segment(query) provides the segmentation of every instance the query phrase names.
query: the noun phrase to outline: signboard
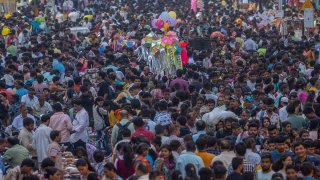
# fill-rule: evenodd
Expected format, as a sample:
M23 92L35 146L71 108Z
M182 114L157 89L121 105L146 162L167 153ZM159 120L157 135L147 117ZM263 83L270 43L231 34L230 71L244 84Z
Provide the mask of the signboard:
M274 12L275 14L275 18L283 18L284 16L284 11L282 10L276 10Z
M313 28L314 26L314 9L309 8L305 8L304 11L304 27L307 28Z

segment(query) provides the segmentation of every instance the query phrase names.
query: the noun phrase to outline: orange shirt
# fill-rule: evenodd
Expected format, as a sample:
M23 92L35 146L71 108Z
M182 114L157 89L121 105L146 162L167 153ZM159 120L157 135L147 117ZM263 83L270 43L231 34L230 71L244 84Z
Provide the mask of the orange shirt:
M215 155L208 153L204 151L201 151L195 154L198 156L203 160L205 167L210 167L211 163L215 156Z

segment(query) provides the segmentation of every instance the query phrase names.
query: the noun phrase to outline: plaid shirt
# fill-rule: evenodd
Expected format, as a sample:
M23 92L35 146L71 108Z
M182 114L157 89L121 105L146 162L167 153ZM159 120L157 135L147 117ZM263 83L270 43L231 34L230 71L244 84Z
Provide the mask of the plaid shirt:
M245 159L243 159L244 168L243 166L243 172L251 172L253 173L255 178L253 179L256 179L257 175L256 169L254 164L249 161L248 161ZM231 164L228 168L228 172L227 170L228 175L232 173L233 171L232 165Z

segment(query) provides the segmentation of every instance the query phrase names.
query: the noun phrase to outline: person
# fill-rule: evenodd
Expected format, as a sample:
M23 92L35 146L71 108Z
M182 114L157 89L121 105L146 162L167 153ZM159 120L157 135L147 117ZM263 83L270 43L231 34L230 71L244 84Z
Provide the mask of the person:
M314 173L314 168L315 168L313 164L310 162L303 162L301 166L300 167L301 174L303 175L304 179L305 180L310 180L314 179L315 171Z
M290 122L292 126L292 128L301 129L306 125L306 122L304 118L299 115L301 112L301 105L299 100L296 100L288 105L286 109L288 113L288 117L287 117L286 121Z
M307 151L305 143L299 141L295 143L294 142L293 147L294 153L295 155L293 159L293 165L297 166L301 165L304 162L310 162L314 164L316 166L318 166L320 163L319 159L313 156L307 155Z
M38 96L37 98L34 94L35 92L33 88L34 87L29 87L28 90L28 94L22 96L21 101L21 103L25 105L29 108L31 108L35 106L35 105L39 103Z
M106 122L106 118L108 115L109 114L108 111L103 108L104 100L102 97L97 97L95 100L95 104L92 108L94 123L94 127L96 131L97 136L96 137L98 144L97 142L97 147L100 148L102 148L103 147L107 156L108 156L111 154L111 150L108 144L108 138L109 140L107 133L104 133L104 130L108 130L106 129L110 127L107 127ZM100 139L103 139L103 144L102 144Z
M136 117L131 120L134 126L135 131L131 136L132 138L138 136L138 135L142 135L146 137L149 143L150 142L151 142L154 137L154 135L151 131L147 130L146 131L145 124L145 123L142 118L138 117Z
M281 156L277 161L273 163L272 169L276 172L277 172L281 173L284 179L286 179L286 168L288 165L292 165L292 157L288 155L285 154Z
M138 178L136 179L139 180L148 180L149 178L149 173L150 171L148 169L148 165L147 165L142 162L140 162L136 164L135 169L135 173Z
M40 179L43 178L45 178L47 173L47 170L55 167L55 163L54 160L53 160L49 157L48 157L44 159L43 160L40 165L40 171L39 169L40 175Z
M230 140L224 139L222 140L221 140L219 144L221 152L219 155L214 157L211 163L212 164L217 161L221 161L226 169L227 168L228 168L231 163L232 159L236 156L234 152L232 151L231 150L231 144Z
M23 126L24 126L19 133L18 138L20 142L20 144L26 148L29 152L33 159L35 158L36 160L37 156L37 153L35 149L34 149L32 145L33 141L34 133L33 128L34 130L34 120L28 117L23 120Z
M275 138L276 144L276 149L271 152L272 158L272 163L274 163L278 160L279 160L282 155L294 156L292 155L294 154L290 151L285 149L285 147L286 137L281 135L280 135Z
M183 74L183 70L179 69L176 72L177 78L172 81L171 82L169 86L170 86L172 90L174 86L177 85L178 85L179 89L183 92L186 93L190 92L189 91L188 87L189 85L188 81L187 81L182 78Z
M43 115L41 118L41 124L36 130L33 137L32 147L36 150L37 156L38 164L42 164L41 163L48 155L47 149L49 145L51 140L50 138L50 134L52 130L49 126L48 128L50 117L50 115Z
M182 174L183 177L187 177L186 176L185 166L190 163L194 165L197 173L198 173L200 168L204 167L204 164L202 159L193 152L197 149L196 148L195 145L193 141L190 141L186 143L186 152L182 153L178 158L176 164L176 170L180 170Z
M196 122L197 133L192 136L193 141L196 142L198 138L202 135L206 133L205 129L206 127L206 125L204 121L201 120Z
M232 173L228 175L226 180L243 180L242 172L243 172L244 167L244 163L242 158L238 157L234 157L232 160L232 165L231 163L233 170L233 172Z
M130 130L126 128L126 129L123 130L122 139L122 140L116 143L114 147L113 155L113 159L116 159L119 155L118 146L122 143L129 143L131 139L131 132Z
M81 147L85 148L86 150L86 144L88 140L88 136L87 129L89 125L89 116L87 112L84 108L81 100L79 99L75 99L73 102L75 111L77 112L76 115L76 116L72 123L73 127L71 132L72 132L71 136L70 137L70 142L73 143L74 148Z
M96 150L93 154L94 162L95 160L94 168L100 178L102 178L104 171L104 153L102 151Z
M286 180L296 180L297 176L297 172L295 166L291 165L287 165L289 166L286 166L285 173L286 171L286 176L284 176L288 179Z
M118 148L120 147L120 153L118 157L116 159L114 164L117 171L117 172L122 179L126 179L132 175L134 174L134 153L132 147L127 143L124 142L120 144L119 143Z
M215 179L220 180L225 180L227 176L227 170L224 166L220 160L221 164L213 166L214 175Z
M112 163L108 162L110 163L106 163L104 166L104 175L102 179L108 179L106 178L117 180L122 180L122 179L117 173L117 171L115 167Z
M272 175L275 173L271 168L271 154L267 152L266 152L261 155L261 170L258 170L257 173L257 179L266 179L270 180L272 179Z
M7 140L9 149L4 153L3 157L3 161L9 164L10 167L12 168L20 165L23 160L29 157L29 151L24 147L20 145L19 144L19 139L15 137L9 137Z
M94 168L92 167L88 161L88 160L81 158L77 160L76 165L77 168L81 175L81 179L86 180L84 179L88 179L87 178L91 172L95 172Z
M27 177L31 176L33 172L34 167L35 169L35 164L33 160L26 158L21 162L20 166L16 166L15 168L8 170L7 174L5 178L7 180L22 180Z
M59 143L61 139L61 136L59 131L53 130L50 133L50 138L52 142L49 144L48 149L48 153L47 151L48 157L49 157L53 159L55 163L55 167L59 169L62 169L62 154L61 145L60 147Z
M249 138L245 139L246 152L245 157L248 161L252 163L256 166L257 166L261 163L261 159L260 155L255 151L257 151L256 148L256 142L254 138L255 137L247 137Z
M199 170L199 174L200 180L210 180L214 178L213 170L212 170L209 168L202 168Z
M114 145L119 141L121 140L121 136L119 132L120 131L121 133L125 127L129 129L131 132L132 134L134 131L134 127L132 123L128 120L128 112L125 110L121 110L120 113L121 121L114 126L113 126L111 138L111 144ZM119 136L120 138L117 137Z
M196 146L198 151L196 154L197 156L201 157L202 161L203 160L205 167L210 167L211 163L215 156L216 155L211 154L207 152L206 153L207 145L207 141L206 136L201 136L203 137L198 138L196 142Z
M51 117L49 123L49 127L53 130L59 131L61 136L61 142L57 142L67 147L66 150L67 151L73 152L73 148L71 143L70 142L70 133L72 130L72 125L70 117L62 111L62 107L60 103L54 103L52 107L54 111L54 113Z
M157 110L156 116L154 117L154 121L157 125L159 124L163 126L166 126L172 124L171 119L171 115L167 112L168 108L168 104L165 100L161 100L157 105L158 109Z
M43 95L39 96L39 103L35 103L32 108L33 108L34 112L34 115L40 119L41 119L40 116L43 115L52 113L52 111L53 111L51 106L49 102L45 101L45 97L46 96Z
M254 174L254 177L256 177L256 165L249 161L245 158L246 151L246 147L244 143L238 143L237 145L236 143L234 150L235 148L236 157L242 158L243 160L243 173L248 172L250 172ZM228 174L229 174L233 172L233 170L232 163L228 168Z
M170 179L171 175L171 171L172 173L175 167L175 163L176 163L174 158L172 154L172 150L170 146L165 144L166 145L161 146L160 149L160 157L158 157L155 161L153 169L156 171L160 172L160 173L164 174L165 179Z
M62 178L62 174L61 170L60 170L56 168L53 167L46 170L47 173L45 177L46 178L49 180L60 180Z
M20 108L20 115L17 116L13 119L12 126L20 131L23 127L23 120L28 117L29 118L31 118L34 122L34 126L36 126L36 122L35 117L28 113L28 111L27 106L23 105L21 105Z
M140 113L141 116L144 121L145 121L146 125L146 129L150 131L154 134L155 134L155 128L156 124L153 120L149 119L151 118L150 111L147 109L142 109Z

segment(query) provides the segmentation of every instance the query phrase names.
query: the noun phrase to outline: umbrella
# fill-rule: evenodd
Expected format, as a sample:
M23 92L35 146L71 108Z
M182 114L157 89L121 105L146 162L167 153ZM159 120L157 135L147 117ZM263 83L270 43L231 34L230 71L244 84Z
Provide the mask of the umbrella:
M219 37L222 38L224 38L225 34L224 36L220 31L217 31L213 32L210 36L211 39Z

